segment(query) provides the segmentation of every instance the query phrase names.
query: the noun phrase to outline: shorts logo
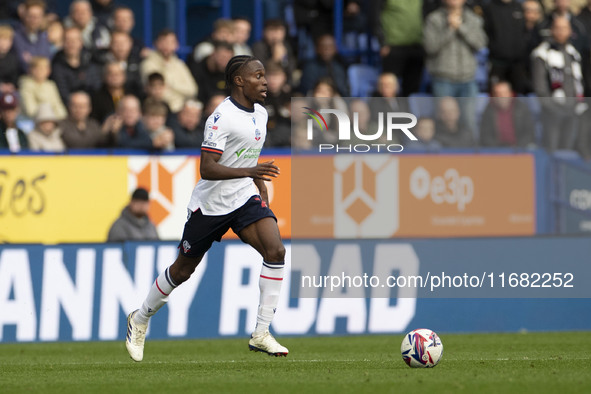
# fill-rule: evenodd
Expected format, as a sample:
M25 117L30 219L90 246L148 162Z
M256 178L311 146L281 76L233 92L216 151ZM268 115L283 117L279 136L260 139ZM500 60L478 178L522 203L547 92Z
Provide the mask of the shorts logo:
M261 137L261 133L259 129L256 129L255 132L255 140L258 141L259 141Z
M191 248L191 247L190 243L186 240L184 240L182 244L183 250L186 254Z

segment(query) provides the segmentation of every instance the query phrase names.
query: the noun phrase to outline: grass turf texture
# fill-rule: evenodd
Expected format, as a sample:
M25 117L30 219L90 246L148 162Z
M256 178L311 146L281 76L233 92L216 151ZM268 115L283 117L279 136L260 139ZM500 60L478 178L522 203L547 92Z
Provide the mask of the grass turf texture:
M434 369L410 369L400 358L401 335L341 337L281 338L281 342L292 351L287 358L275 358L262 353L248 352L248 339L147 341L144 361L136 364L128 356L123 342L0 344L0 393L108 393L233 392L237 393L284 392L320 392L324 393L367 392L531 393L591 393L591 332L576 333L478 334L441 334L445 352L442 361Z

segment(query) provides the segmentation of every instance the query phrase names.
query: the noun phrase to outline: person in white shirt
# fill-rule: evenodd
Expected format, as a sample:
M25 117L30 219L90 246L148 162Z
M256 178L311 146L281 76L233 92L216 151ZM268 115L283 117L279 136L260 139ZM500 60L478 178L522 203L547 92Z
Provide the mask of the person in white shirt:
M234 57L229 61L225 71L227 85L232 93L222 102L207 119L201 153L200 171L201 178L194 189L188 207L188 217L179 247L179 254L175 262L157 277L141 308L128 315L126 346L131 358L137 362L143 359L144 342L149 319L167 302L169 294L179 285L188 279L214 241L219 241L230 228L245 242L255 248L264 257L259 281L260 295L256 326L249 342L250 350L263 352L276 356L286 356L289 350L278 343L268 331L277 306L283 276L285 252L274 213L270 210L267 189L264 183L279 175L280 171L273 161L258 163L259 155L265 140L268 115L262 104L267 95L267 84L264 65L255 57L242 55Z

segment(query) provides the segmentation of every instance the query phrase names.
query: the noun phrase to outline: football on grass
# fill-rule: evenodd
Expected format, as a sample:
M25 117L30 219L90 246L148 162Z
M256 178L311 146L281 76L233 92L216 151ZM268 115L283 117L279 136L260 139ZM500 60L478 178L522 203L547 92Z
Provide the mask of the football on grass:
M408 366L414 368L428 368L436 366L439 362L443 353L443 346L441 340L435 332L429 329L415 329L407 334L402 341L401 348L402 357Z

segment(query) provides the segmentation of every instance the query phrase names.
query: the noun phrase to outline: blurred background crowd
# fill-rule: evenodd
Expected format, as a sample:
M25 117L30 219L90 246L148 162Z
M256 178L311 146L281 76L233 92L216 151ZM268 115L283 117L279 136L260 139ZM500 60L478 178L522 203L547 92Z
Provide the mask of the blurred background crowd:
M265 105L269 113L267 146L308 148L312 142L291 133L291 97L303 97L359 114L359 130L376 130L378 112L409 111L420 117L414 133L420 138L418 142L397 141L414 150L436 150L443 148L507 147L524 148L541 146L549 150L574 150L586 158L591 157L591 112L588 98L591 94L591 0L296 0L263 1L265 17L259 41L253 38L253 21L240 15L217 19L204 37L187 38L191 47L183 50L174 29L163 29L148 39L133 29L140 15L123 0L73 0L66 14L61 14L55 0L9 0L0 2L0 150L60 152L78 149L137 149L160 152L201 146L204 121L228 94L224 80L224 69L232 55L254 55L265 64L269 92ZM335 27L336 2L342 15L337 33ZM334 136L330 132L319 137L330 143Z

